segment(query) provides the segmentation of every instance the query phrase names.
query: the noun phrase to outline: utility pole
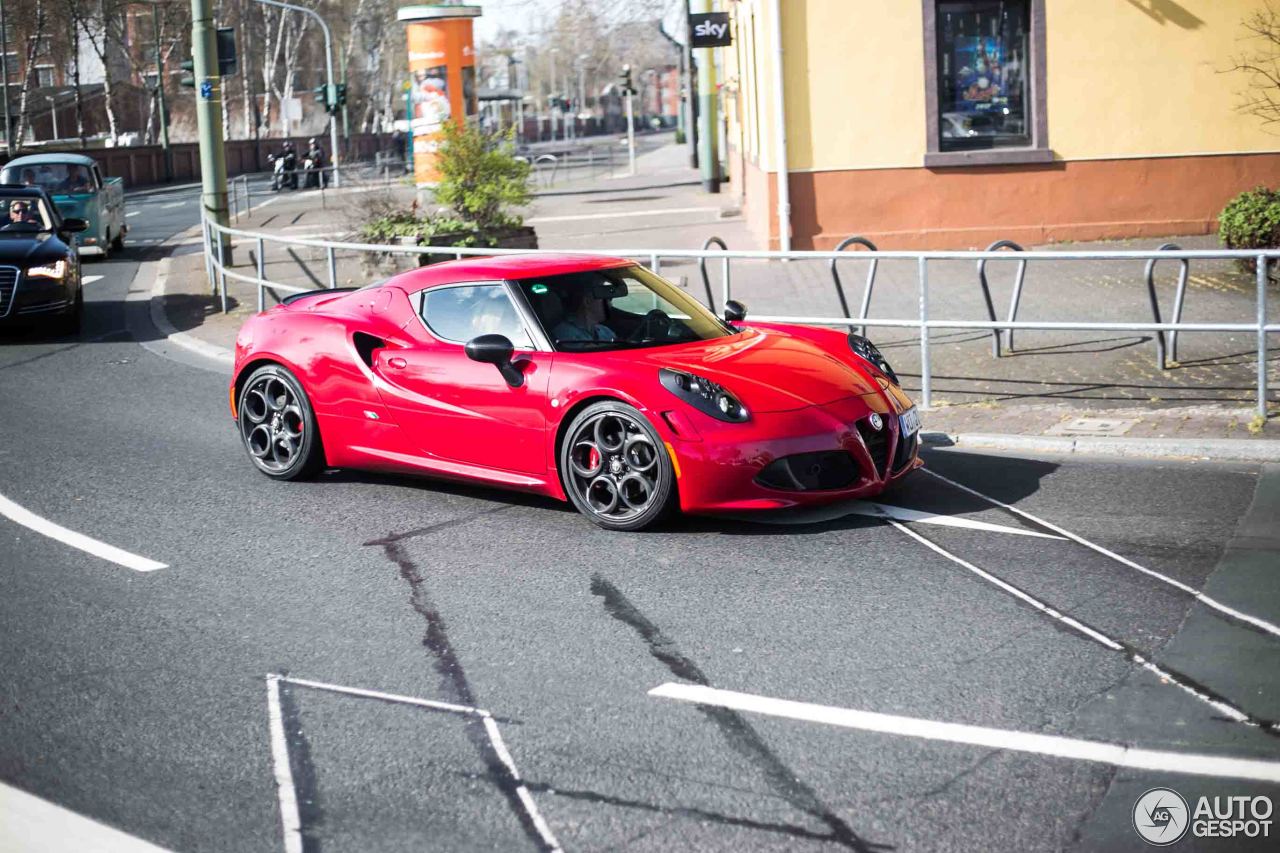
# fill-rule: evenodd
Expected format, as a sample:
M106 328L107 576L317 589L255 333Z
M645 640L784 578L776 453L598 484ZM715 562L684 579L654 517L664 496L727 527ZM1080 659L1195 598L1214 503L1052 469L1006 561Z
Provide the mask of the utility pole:
M698 91L699 109L698 118L699 162L703 188L707 193L719 193L721 180L718 147L716 72L714 57L709 48L707 54L698 65ZM712 4L709 0L695 0L699 12L710 12Z
M196 108L202 181L202 205L204 213L217 224L225 227L229 225L227 182L221 103L222 95L216 43L216 30L213 19L212 0L192 0L192 51L193 73L197 89ZM224 264L231 265L230 242L225 234L218 237Z
M167 118L166 99L164 88L164 73L161 48L160 29L158 10L158 3L152 3L153 30L155 46L156 81L159 118L166 181L171 181L173 176L170 143Z
M4 111L5 147L6 153L11 156L13 152L13 145L11 135L11 122L9 105L7 56L8 38L9 34L5 16L4 0L0 0L0 88Z
M549 99L550 107L550 138L553 143L556 138L557 123L556 119L558 108L556 84L556 57L559 52L558 48L550 48L551 63L550 74L551 91Z
M580 114L586 111L585 90L585 63L590 57L586 54L580 54L578 57L578 113Z
M697 105L696 68L692 46L692 33L689 24L689 16L691 12L690 0L685 0L685 32L683 72L684 76L685 94L684 107L686 115L686 137L689 149L691 167L697 169L699 164Z
M622 91L625 102L627 129L629 164L629 170L628 175L632 176L636 175L636 162L633 111L634 111L633 102L635 91L633 82L631 65L624 65L621 75Z

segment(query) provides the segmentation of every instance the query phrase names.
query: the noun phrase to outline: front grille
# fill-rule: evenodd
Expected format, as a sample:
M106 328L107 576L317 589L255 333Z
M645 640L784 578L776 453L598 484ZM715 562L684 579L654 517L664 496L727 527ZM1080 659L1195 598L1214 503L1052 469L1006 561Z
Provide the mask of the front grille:
M914 455L917 444L918 436L918 432L906 437L900 437L899 443L894 456L893 467L894 473L898 473L910 463Z
M9 266L0 266L0 318L8 315L12 307L17 287L19 272L18 268Z
M755 479L758 484L769 488L787 491L835 490L851 485L857 478L857 467L853 458L844 450L796 454L778 459L766 466Z
M875 476L882 479L885 474L888 458L890 431L887 423L878 430L874 429L868 419L858 420L856 426L866 446L875 467Z

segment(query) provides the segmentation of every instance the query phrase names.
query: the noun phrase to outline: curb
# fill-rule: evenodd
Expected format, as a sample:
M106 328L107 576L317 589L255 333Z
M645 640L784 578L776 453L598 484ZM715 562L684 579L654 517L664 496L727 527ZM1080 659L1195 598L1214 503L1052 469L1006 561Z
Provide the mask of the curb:
M170 321L163 307L165 291L172 255L168 255L155 262L156 266L148 303L152 323L169 342L186 350L230 366L234 361L234 354L232 350L207 342L194 336L177 330Z
M1211 459L1217 461L1280 462L1280 440L1262 439L1149 439L1139 438L1117 439L1086 437L1081 438L995 434L952 434L937 432L921 432L921 443L929 447L950 447L1057 454L1072 454L1143 458L1182 458Z

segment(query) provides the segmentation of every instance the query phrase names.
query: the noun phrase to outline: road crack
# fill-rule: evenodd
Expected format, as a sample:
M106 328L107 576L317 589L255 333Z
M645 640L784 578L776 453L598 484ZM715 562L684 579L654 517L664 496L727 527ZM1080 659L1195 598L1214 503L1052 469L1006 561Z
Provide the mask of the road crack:
M830 831L830 839L850 849L864 853L879 849L888 849L888 845L872 844L863 839L778 757L749 722L737 711L720 707L697 705L698 710L715 724L731 749L755 766L771 789L797 809L826 825ZM645 642L652 656L661 662L677 677L704 686L711 686L709 679L694 662L682 653L674 641L663 634L659 627L646 617L616 586L596 572L591 579L591 592L602 599L605 610L616 619L636 631Z

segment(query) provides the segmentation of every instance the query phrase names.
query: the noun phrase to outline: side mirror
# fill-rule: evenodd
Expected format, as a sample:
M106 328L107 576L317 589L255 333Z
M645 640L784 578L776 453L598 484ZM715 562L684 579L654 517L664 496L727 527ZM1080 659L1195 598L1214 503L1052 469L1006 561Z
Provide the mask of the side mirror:
M70 233L79 233L87 230L89 224L85 219L68 217L63 219L62 223L61 230Z
M514 388L523 385L523 374L512 362L514 346L508 338L500 334L484 334L469 340L465 345L465 353L471 360L495 365L509 386Z
M747 306L736 300L728 300L725 304L723 313L724 321L732 323L740 322L746 319L747 311Z

